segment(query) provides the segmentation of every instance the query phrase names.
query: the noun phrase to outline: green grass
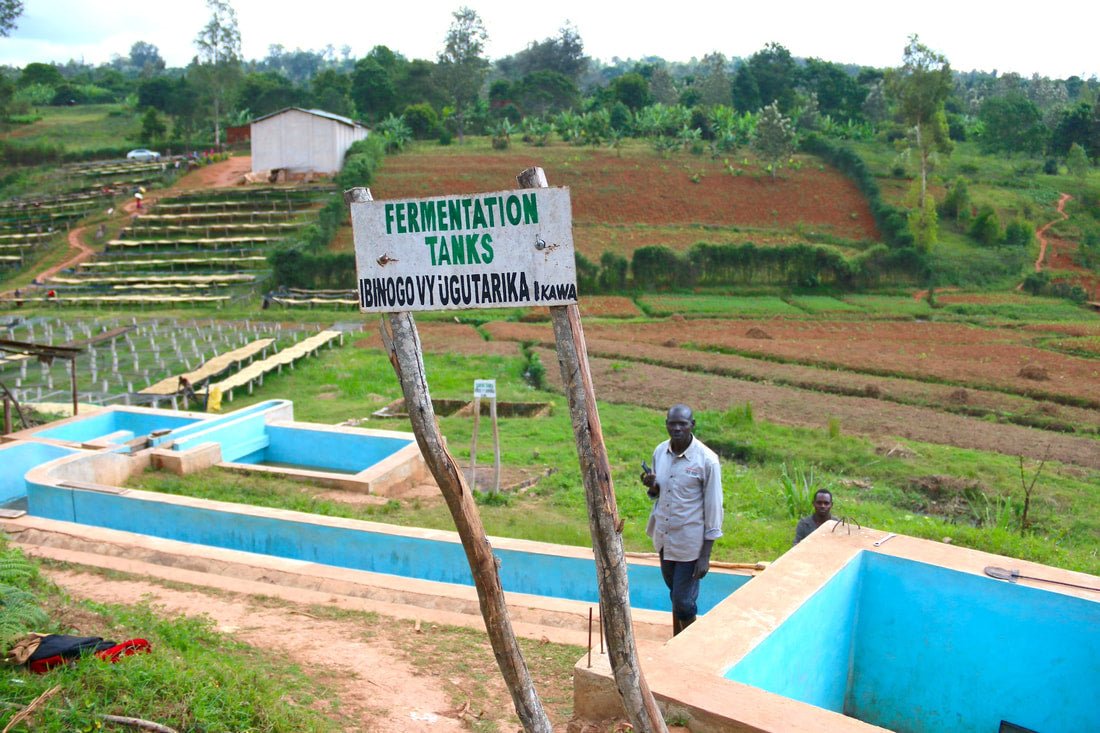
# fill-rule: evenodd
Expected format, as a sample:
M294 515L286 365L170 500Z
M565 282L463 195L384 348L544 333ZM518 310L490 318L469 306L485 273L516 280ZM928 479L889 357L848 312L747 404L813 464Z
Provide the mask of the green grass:
M813 467L821 479L837 484L836 513L873 527L938 540L948 536L956 544L1093 573L1100 572L1100 556L1094 540L1100 533L1100 511L1090 498L1100 472L1050 464L1043 469L1032 513L1033 527L1024 533L980 526L967 503L963 512L941 517L918 487L922 476L947 476L958 482L978 481L978 493L994 502L1009 497L1014 507L1022 503L1018 461L1014 457L926 444L906 443L917 455L907 459L883 457L870 439L846 435L842 423L833 431L785 427L751 419L743 408L725 413L697 411L698 435L725 458L726 536L716 545L716 559L739 561L772 560L789 548L793 532L780 485L783 464ZM589 544L586 508L567 407L561 395L533 390L520 378L521 357L468 357L427 354L425 362L432 397L469 399L474 378L496 377L501 400L552 402L552 416L500 419L501 454L504 465L554 471L527 494L504 504L480 507L488 534L583 546ZM265 381L266 390L235 402L234 409L277 395L294 395L296 420L330 422L363 416L401 394L391 368L380 352L344 347ZM454 529L450 516L441 502L392 502L379 506L353 506L315 498L305 485L216 470L184 478L148 472L135 484L148 489L422 527ZM600 404L600 413L621 516L626 520L623 535L627 550L649 550L643 529L650 505L637 479L638 465L664 436L658 411L630 405ZM467 464L473 424L468 417L440 417L439 425L457 462ZM403 422L371 419L362 427L408 429ZM479 445L492 440L484 420ZM320 397L335 388L342 392L339 398Z
M179 730L221 732L245 731L324 733L338 729L339 714L327 689L275 655L246 645L216 631L211 619L169 615L144 603L134 606L76 603L55 586L36 575L25 580L22 586L32 591L53 621L35 631L93 636L118 641L139 637L149 640L153 653L133 655L113 665L89 658L39 676L15 667L0 677L0 698L20 709L54 686L60 689L36 708L22 730L62 733L103 730L102 714L142 718Z
M912 295L902 296L890 296L867 294L849 294L841 297L843 301L857 307L872 316L887 318L910 317L926 317L931 315L933 310L925 299L915 299Z
M863 310L857 305L838 298L829 296L799 295L788 298L788 302L793 306L809 314L834 313L859 313Z
M61 145L67 150L74 151L91 150L132 145L137 146L141 125L140 115L124 106L117 104L100 104L96 105L58 106L46 106L39 108L39 120L29 125L22 125L11 129L3 136L22 142L32 143L43 142Z
M679 295L642 295L637 300L639 306L648 314L654 316L665 316L677 314L688 316L735 316L764 317L777 315L798 316L803 312L778 297L747 297L716 295L683 296Z
M1055 322L1067 322L1080 321L1088 312L1085 306L1078 305L1070 301L1057 298L1022 296L1018 298L1007 299L1003 302L963 303L945 303L940 306L943 312L974 318L989 318L1010 321L1040 322L1044 321Z

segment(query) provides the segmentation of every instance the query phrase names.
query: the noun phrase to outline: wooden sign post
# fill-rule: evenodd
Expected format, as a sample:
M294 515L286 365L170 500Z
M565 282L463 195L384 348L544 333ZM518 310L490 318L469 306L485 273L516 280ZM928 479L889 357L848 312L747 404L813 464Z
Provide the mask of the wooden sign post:
M664 733L668 730L640 669L631 618L627 574L618 513L597 409L577 302L569 190L548 188L542 169L532 167L517 177L524 190L415 200L374 202L366 188L348 190L356 252L360 311L384 313L383 339L402 387L417 442L447 502L471 567L491 645L525 731L551 732L552 728L533 686L508 616L496 563L469 488L440 435L430 399L418 333L410 311L536 305L550 306L586 493L600 598L601 622L607 634L609 659L624 706L636 732Z
M473 426L470 455L471 488L476 491L477 481L476 467L477 459L477 446L481 409L481 401L483 397L489 399L490 415L494 449L494 475L492 493L500 492L500 446L497 413L496 384L495 380L475 380L474 385L473 418Z

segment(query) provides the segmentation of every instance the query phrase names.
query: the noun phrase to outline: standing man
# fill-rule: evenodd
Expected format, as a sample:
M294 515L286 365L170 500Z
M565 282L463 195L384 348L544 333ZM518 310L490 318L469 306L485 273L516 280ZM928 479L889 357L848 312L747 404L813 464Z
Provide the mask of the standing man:
M666 427L669 438L654 449L652 471L643 463L642 483L648 488L648 494L655 502L646 529L660 558L663 577L670 590L673 616L673 635L677 634L695 621L700 580L709 570L713 541L722 535L723 499L720 464L717 455L693 435L695 424L691 407L677 403L667 412Z
M797 544L808 536L825 522L832 519L831 510L833 503L832 493L826 489L816 491L813 502L814 513L800 519L797 525L794 541L792 546Z

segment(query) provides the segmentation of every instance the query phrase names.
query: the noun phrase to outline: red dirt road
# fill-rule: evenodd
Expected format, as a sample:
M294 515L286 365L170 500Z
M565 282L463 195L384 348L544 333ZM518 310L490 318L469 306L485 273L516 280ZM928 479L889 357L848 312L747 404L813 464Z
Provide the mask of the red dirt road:
M1038 239L1040 248L1039 254L1035 263L1035 271L1040 272L1047 252L1048 242L1046 235L1047 231L1059 220L1054 220L1044 225L1037 230L1036 235ZM1060 216L1060 220L1065 220L1069 218L1064 209L1067 202L1072 199L1072 196L1066 193L1062 193L1056 205L1056 209Z

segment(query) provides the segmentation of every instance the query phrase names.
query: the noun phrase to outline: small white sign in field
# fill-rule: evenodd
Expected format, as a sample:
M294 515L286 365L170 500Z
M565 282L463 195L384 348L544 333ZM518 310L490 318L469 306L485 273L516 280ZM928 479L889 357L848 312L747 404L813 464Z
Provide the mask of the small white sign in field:
M474 398L496 398L496 385L495 380L486 380L478 379L474 381Z
M565 305L577 303L570 197L568 188L541 188L432 198L359 202L350 204L357 264L358 292L361 312L384 312Z

